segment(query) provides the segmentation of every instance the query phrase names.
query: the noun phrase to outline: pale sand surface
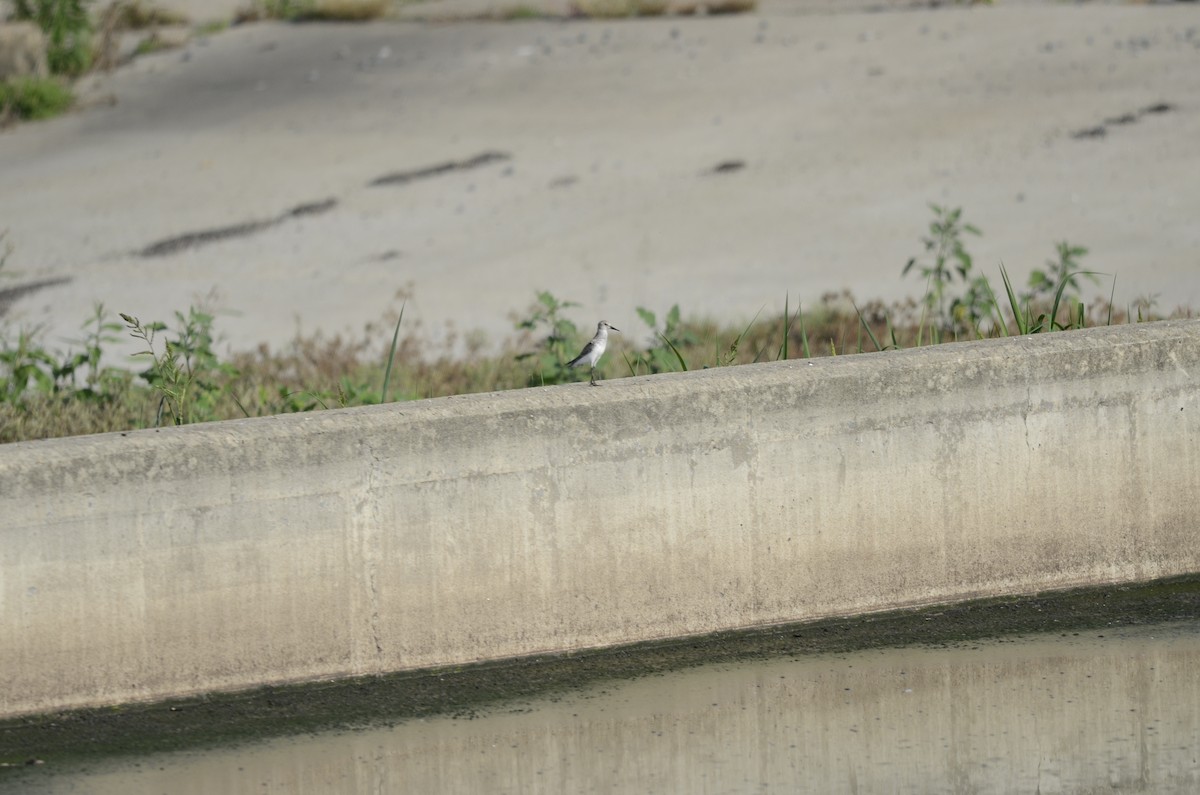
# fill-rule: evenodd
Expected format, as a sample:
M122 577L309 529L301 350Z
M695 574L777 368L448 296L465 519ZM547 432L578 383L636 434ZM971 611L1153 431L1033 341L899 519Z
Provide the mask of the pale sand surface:
M1117 275L1117 302L1157 293L1161 309L1200 302L1200 15L1194 4L1148 5L1025 3L981 7L865 12L859 4L778 2L740 17L440 24L393 20L365 25L250 24L190 42L184 49L147 57L88 84L91 106L61 119L0 131L0 222L13 248L0 288L61 276L72 281L27 295L10 306L4 323L44 326L51 342L73 337L95 301L148 319L165 319L214 289L225 311L218 328L231 348L284 343L297 329L356 330L394 306L397 289L412 288L405 321L440 335L447 325L504 334L540 288L584 304L571 315L585 327L601 317L641 335L637 305L743 322L760 309L781 312L786 293L812 304L825 292L848 288L860 299L919 296L924 284L899 275L931 218L928 201L963 207L985 236L968 241L977 263L999 288L999 262L1022 283L1062 238L1091 248L1084 265ZM292 218L252 233L155 258L136 252L172 236L276 217L298 205L330 198L338 204L323 214ZM380 175L467 159L492 150L512 159L390 186L369 186ZM1071 133L1163 101L1173 110L1107 126L1107 136L1078 140ZM728 159L746 162L740 172L705 173Z

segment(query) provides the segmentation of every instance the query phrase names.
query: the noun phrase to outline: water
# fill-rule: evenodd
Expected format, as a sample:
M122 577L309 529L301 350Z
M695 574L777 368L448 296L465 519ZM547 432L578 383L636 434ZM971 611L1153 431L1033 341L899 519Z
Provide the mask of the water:
M36 775L21 790L33 793L391 793L395 792L580 793L743 793L776 792L965 793L1200 792L1200 621L1150 627L1035 636L936 649L908 648L703 667L581 690L558 698L505 704L474 719L444 717L406 722L395 727L339 731L195 753L174 753L100 764L79 773Z

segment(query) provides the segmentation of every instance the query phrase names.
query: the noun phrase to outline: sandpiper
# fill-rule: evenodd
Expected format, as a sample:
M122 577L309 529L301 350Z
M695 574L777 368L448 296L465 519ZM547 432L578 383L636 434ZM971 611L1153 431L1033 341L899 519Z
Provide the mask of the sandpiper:
M608 333L610 331L619 332L620 330L612 326L606 320L598 322L596 334L584 347L580 354L567 364L570 368L580 365L585 365L591 367L591 378L590 383L593 387L598 385L595 376L595 368L598 361L606 349Z

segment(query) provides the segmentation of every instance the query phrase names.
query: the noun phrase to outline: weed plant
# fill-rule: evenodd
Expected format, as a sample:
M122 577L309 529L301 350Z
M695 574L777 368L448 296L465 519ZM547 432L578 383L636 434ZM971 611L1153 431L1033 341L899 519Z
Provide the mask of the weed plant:
M651 17L665 15L668 9L668 3L664 0L575 0L571 5L571 15L580 17L596 19L608 19L628 17Z
M0 124L5 124L15 120L39 120L56 116L68 109L74 101L73 93L56 78L25 77L0 81Z
M116 0L109 4L104 13L113 15L116 28L123 30L143 30L163 26L171 26L186 25L189 21L186 15L142 0Z
M380 18L386 15L392 5L388 0L254 0L237 14L237 21L244 22L265 19L275 19L293 21L367 21Z
M56 74L75 76L85 73L91 64L91 24L84 0L13 0L14 18L18 20L29 20L35 22L45 34L47 39L47 60L51 71Z
M258 349L219 356L214 312L200 307L176 314L172 323L146 322L124 313L119 323L100 305L81 327L81 335L65 353L47 349L33 332L0 329L0 442L277 414L573 382L588 376L565 365L589 337L567 315L580 304L541 291L526 312L515 320L515 333L497 349L485 349L483 337L448 334L434 345L415 327L403 325L404 310L365 328L361 337L299 335L280 351L262 345ZM685 316L677 304L661 314L642 307L636 311L645 327L610 339L610 351L598 368L607 379L794 358L892 350L946 342L1162 319L1153 298L1140 298L1127 310L1114 307L1111 298L1086 305L1078 295L1083 282L1097 276L1078 269L1087 249L1064 242L1056 245L1056 256L1019 291L1001 266L1002 300L986 278L959 268L965 248L951 238L964 229L960 211L934 208L937 230L921 240L932 258L920 265L928 282L942 281L939 293L927 292L923 300L857 303L849 293L828 293L814 306L802 307L786 294L782 314L736 326ZM111 365L105 355L123 333L142 342L141 370ZM1176 310L1171 316L1190 316L1190 311Z

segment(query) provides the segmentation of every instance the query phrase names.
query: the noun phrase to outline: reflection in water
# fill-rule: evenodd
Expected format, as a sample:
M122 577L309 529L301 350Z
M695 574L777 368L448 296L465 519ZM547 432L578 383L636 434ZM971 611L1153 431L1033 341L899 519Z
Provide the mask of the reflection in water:
M195 754L171 754L80 774L30 782L46 792L130 793L657 792L870 792L911 793L1200 792L1200 622L1110 632L992 641L954 649L892 649L699 668L571 693L556 700L508 705L477 719L430 718L386 729L350 730Z

